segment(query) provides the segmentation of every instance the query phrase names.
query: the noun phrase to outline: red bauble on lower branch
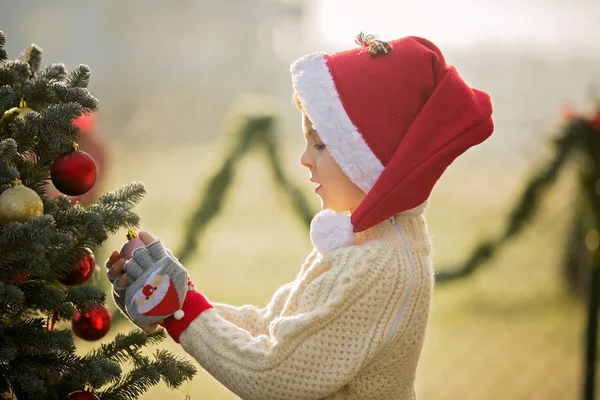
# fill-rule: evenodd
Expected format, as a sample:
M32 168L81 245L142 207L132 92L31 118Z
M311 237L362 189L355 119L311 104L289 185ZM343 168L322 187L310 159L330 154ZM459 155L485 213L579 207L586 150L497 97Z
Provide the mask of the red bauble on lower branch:
M84 313L78 310L75 315L72 322L72 329L75 334L82 339L89 341L93 341L98 340L105 336L111 327L112 315L110 311L104 306L100 305L101 306L92 307L88 312Z
M86 384L83 389L84 390L79 390L71 393L65 398L68 400L100 400L93 392L93 388L90 386Z
M99 400L101 399L94 394L90 392L82 391L76 391L71 393L66 397L66 399L71 400Z
M54 161L51 167L51 176L52 182L57 189L62 193L69 196L79 196L89 191L95 184L97 177L97 167L95 162L91 156L87 153L78 149L78 145L74 142L73 150L63 154Z
M69 286L83 284L93 276L95 269L95 257L93 252L88 248L84 246L83 251L86 253L82 259L81 258L75 267L69 274L59 280L62 284Z

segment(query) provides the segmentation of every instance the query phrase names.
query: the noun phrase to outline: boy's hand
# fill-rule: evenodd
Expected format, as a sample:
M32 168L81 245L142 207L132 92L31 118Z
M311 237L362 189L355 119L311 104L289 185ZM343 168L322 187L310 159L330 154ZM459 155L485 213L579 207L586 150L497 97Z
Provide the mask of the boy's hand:
M172 315L177 319L183 317L182 305L188 290L193 289L193 285L185 269L168 249L164 249L160 240L156 240L146 232L140 232L139 237L146 246L135 249L132 260L126 261L120 257L118 252L113 252L107 262L107 275L113 284L113 297L118 307L137 325L147 332L153 332L159 323Z

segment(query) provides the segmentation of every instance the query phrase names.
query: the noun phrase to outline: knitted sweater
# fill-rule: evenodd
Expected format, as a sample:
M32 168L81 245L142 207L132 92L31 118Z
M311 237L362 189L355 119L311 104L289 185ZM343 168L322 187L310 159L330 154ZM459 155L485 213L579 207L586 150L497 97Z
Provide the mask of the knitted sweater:
M400 214L358 234L356 245L335 250L323 256L313 249L294 280L278 289L267 306L260 309L252 305L236 306L213 302L192 320L188 321L177 339L183 347L201 366L226 387L243 399L268 400L319 399L415 399L414 381L429 316L433 284L433 272L430 257L430 242L424 217Z

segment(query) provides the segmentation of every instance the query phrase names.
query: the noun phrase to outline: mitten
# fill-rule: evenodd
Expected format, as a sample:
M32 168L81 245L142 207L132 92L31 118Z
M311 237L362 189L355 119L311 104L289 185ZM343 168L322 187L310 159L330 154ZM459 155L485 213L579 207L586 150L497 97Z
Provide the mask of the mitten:
M112 294L113 300L116 305L125 316L133 323L143 330L148 333L153 333L157 329L157 325L139 325L134 321L129 316L125 307L125 294L126 286L120 287L117 282L121 277L121 275L114 277L111 275L110 271L112 264L108 258L105 265L107 269L107 277L113 286Z
M110 271L106 274L113 284L113 298L118 307L137 325L144 329L173 315L177 320L183 317L182 305L191 282L189 281L187 272L170 252L166 251L158 239L146 246L136 249L133 253L133 258L126 262L124 268L129 284L124 288L119 286L117 282L118 278L110 276Z
M119 278L111 277L109 271L108 276L113 283L113 297L117 305L129 318L135 324L147 332L152 332L157 328L157 324L163 326L174 340L179 343L179 337L195 318L204 311L213 307L207 299L196 290L186 270L169 250L163 247L158 239L144 247L140 247L133 252L133 258L124 264L124 270L128 279L128 286L120 288L117 282Z
M160 322L172 315L175 319L182 319L184 314L181 309L188 290L188 275L186 270L172 255L168 254L158 239L146 246L136 249L133 253L133 258L126 262L124 268L130 282L125 291L125 308L130 318L138 325L149 325Z

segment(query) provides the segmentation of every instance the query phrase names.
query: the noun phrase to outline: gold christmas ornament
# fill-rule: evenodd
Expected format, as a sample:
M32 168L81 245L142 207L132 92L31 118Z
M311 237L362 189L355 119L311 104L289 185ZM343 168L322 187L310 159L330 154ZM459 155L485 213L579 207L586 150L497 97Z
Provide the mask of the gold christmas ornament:
M44 214L44 209L42 201L38 194L33 190L23 185L20 180L14 182L14 186L4 191L0 196L0 227L10 222L26 222L31 220Z
M21 118L30 112L35 111L28 107L26 101L23 99L21 99L18 107L13 107L6 111L0 119L0 132L4 133L7 129L10 122L16 118Z
M19 105L18 110L19 108L19 117L23 117L24 116L30 112L33 111L32 109L28 107L26 101L23 99L21 99Z
M20 112L18 107L14 107L6 111L0 119L0 133L4 133L7 131L9 123L20 115Z

